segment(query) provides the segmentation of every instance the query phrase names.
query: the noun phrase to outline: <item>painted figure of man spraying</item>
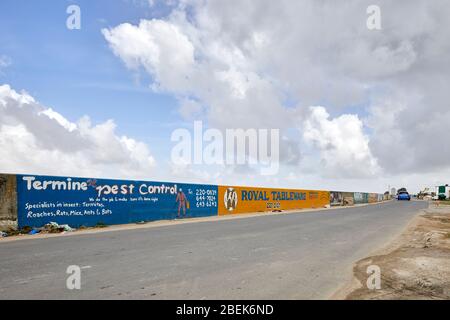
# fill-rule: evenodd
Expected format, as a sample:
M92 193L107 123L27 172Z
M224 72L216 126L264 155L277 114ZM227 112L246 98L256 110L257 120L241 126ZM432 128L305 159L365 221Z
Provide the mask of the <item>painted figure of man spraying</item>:
M186 196L182 190L180 187L176 198L176 202L178 203L178 211L177 218L180 218L181 209L183 209L183 217L186 217L186 205L187 201Z

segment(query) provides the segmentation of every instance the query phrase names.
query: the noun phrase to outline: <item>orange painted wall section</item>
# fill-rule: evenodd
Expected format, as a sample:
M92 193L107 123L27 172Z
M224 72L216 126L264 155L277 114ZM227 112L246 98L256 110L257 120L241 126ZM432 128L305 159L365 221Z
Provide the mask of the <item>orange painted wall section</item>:
M287 210L309 208L321 208L329 204L330 193L328 191L308 190L286 189L259 188L249 187L224 186L219 186L218 205L218 214L223 215L238 214L256 212L264 212L278 210Z

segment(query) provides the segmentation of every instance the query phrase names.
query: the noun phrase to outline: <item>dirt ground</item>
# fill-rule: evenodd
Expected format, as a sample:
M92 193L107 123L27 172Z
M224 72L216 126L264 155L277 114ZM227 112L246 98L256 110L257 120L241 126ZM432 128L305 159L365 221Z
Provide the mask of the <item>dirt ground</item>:
M348 288L334 297L351 300L360 299L450 299L450 206L431 204L429 208L411 222L405 232L395 241L386 248L375 255L358 261L354 267L354 279ZM381 273L381 289L368 289L366 283L369 276L366 271L369 265L376 265L380 267Z

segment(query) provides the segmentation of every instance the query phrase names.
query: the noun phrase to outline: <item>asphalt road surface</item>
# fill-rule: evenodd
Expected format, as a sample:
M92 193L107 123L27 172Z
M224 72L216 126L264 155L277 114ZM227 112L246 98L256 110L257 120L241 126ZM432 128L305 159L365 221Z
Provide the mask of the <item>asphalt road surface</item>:
M130 230L41 239L34 239L0 243L0 299L225 299L326 299L339 287L351 279L352 264L397 236L419 210L428 207L426 202L398 202L394 201L377 205L312 212L271 215L241 219L221 220ZM70 290L66 288L67 268L70 264L81 266L81 290Z

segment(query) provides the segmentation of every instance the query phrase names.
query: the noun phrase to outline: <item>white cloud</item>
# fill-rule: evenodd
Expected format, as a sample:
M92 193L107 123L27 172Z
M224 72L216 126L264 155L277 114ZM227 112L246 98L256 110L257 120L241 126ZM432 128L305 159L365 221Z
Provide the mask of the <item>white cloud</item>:
M275 111L281 116L284 112L282 107L279 94L275 91L268 78L263 77L252 71L251 64L240 49L232 45L228 45L225 40L215 34L208 34L208 29L204 32L188 22L184 12L176 11L170 21L158 20L143 20L136 26L125 23L111 29L102 30L114 53L123 60L128 67L135 70L142 67L154 78L153 88L166 91L182 97L181 101L185 101L190 96L194 96L206 106L207 115L213 126L224 128L244 127L265 128L278 127L283 119L270 117Z
M41 105L25 92L18 93L8 85L0 85L0 149L2 153L0 160L0 167L2 172L86 176L97 176L117 178L141 178L147 174L147 178L155 165L155 160L151 155L147 145L125 136L118 136L115 132L116 124L111 120L93 126L87 117L82 118L76 123L72 123L63 116L51 109Z
M369 141L368 136L363 133L363 125L361 120L356 115L344 114L332 120L324 107L310 107L310 115L304 121L304 130L303 137L306 142L316 145L319 149L323 167L327 176L351 178L358 177L371 177L376 175L380 171L376 160L372 155L368 145Z
M197 116L201 113L203 109L200 103L194 100L187 98L186 98L181 101L180 100L180 105L179 112L183 118L188 119L195 119L195 116Z
M445 135L450 122L448 107L450 93L447 87L450 79L450 43L448 39L450 5L444 0L438 0L431 3L418 0L405 2L379 1L382 17L382 31L371 31L366 28L366 8L372 2L351 0L346 2L268 0L252 1L232 0L224 1L182 0L167 18L141 21L138 25L122 24L103 32L115 54L134 70L144 68L154 79L153 87L170 93L179 98L181 103L180 111L184 116L202 112L213 127L226 128L296 128L300 130L298 137L290 140L285 146L303 146L291 158L300 160L309 173L319 175L323 172L329 177L347 174L353 177L368 178L396 172L407 175L418 170L429 172L446 172L449 167L450 151L443 150L442 144L436 137ZM311 143L311 148L301 145L302 137ZM308 109L312 105L323 105L324 109ZM354 111L343 114L342 110L349 107ZM197 104L185 103L193 98ZM285 150L280 150L282 154L290 154ZM291 100L288 108L285 100Z
M12 63L11 59L7 56L5 55L1 55L0 58L0 71L3 68L5 68L11 65Z
M45 115L49 118L56 121L57 122L67 130L71 132L77 129L77 125L76 124L69 121L60 114L52 109L53 108L49 108L47 109L42 111L37 114L40 115Z
M114 53L124 61L128 67L135 69L141 67L154 76L155 84L158 89L184 92L189 85L192 68L194 64L194 49L192 44L184 34L180 30L178 26L159 20L141 20L139 26L134 26L127 23L122 24L112 30L103 29L102 32L109 43Z

